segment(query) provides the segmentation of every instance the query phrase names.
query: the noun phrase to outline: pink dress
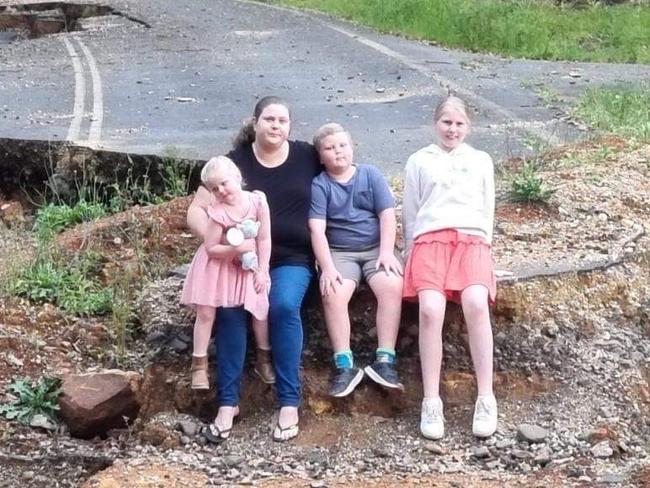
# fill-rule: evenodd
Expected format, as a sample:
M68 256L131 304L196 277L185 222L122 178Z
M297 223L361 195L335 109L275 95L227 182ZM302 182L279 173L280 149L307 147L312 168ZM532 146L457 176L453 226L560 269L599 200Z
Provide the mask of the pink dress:
M188 271L181 295L181 303L187 305L205 305L213 307L237 307L242 306L257 319L266 319L269 310L268 289L259 294L254 290L253 272L243 270L239 259L218 259L209 257L204 244L200 244ZM223 227L222 244L225 244L225 235L227 230L244 220L249 219L259 220L261 201L260 196L247 192L250 203L249 210L241 220L233 220L222 205L208 207L207 212L210 219Z

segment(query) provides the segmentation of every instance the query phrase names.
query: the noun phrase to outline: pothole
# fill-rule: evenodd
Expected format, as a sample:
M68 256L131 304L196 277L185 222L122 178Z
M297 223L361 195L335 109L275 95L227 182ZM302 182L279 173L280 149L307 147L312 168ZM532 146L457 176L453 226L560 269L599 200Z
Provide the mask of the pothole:
M80 20L85 18L113 15L121 16L146 27L151 27L148 23L119 11L109 6L102 5L76 4L60 2L45 2L30 4L0 6L0 45L23 39L31 39L58 33L82 30Z

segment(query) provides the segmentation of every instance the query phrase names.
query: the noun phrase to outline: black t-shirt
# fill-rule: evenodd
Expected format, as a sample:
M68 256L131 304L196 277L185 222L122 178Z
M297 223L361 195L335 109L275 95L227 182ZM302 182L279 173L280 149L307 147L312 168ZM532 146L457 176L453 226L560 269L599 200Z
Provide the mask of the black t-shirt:
M246 190L259 190L265 193L270 209L272 245L271 267L290 264L294 264L312 266L313 257L307 221L311 198L311 184L313 177L320 173L321 167L317 152L311 144L301 141L289 141L289 151L286 161L278 167L268 168L261 165L255 157L251 144L247 144L234 149L228 155L237 165L242 173Z

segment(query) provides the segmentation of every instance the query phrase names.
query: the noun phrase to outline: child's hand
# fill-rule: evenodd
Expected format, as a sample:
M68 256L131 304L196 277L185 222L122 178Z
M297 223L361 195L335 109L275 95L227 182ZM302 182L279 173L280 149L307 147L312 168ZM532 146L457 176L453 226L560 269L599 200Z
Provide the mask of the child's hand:
M319 282L319 288L322 296L328 296L330 293L335 294L337 285L343 285L343 279L340 273L335 269L331 269L333 270L323 271L321 274Z
M254 251L256 250L256 243L255 239L251 238L252 239L246 239L239 245L234 247L239 254L243 254L247 252Z
M271 282L269 272L261 270L256 270L253 275L254 287L255 290L258 294L269 290Z
M393 252L389 252L385 253L380 253L380 254L376 263L376 269L379 270L382 266L386 274L389 275L391 272L395 274L400 276L403 274L403 270L402 266L400 262L396 257Z

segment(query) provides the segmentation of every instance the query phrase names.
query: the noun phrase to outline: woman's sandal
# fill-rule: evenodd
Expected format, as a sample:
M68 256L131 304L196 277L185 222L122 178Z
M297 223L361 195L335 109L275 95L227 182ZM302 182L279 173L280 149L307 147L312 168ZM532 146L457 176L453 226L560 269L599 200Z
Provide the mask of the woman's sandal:
M273 431L272 437L274 442L284 442L294 438L298 435L299 431L299 427L298 423L285 427L281 427L278 421Z
M225 441L229 438L232 428L220 429L215 423L211 423L204 432L204 437L210 442L215 444L219 444Z
M216 444L220 444L228 439L232 430L232 425L239 420L239 410L237 406L236 409L234 416L233 414L232 424L230 428L223 429L221 428L213 422L204 430L203 434L206 440L212 443Z

